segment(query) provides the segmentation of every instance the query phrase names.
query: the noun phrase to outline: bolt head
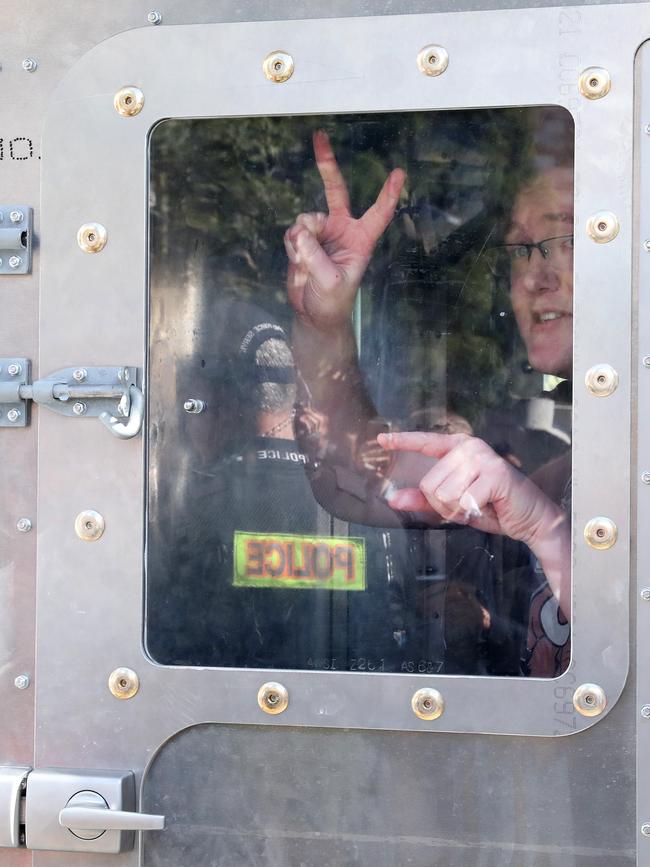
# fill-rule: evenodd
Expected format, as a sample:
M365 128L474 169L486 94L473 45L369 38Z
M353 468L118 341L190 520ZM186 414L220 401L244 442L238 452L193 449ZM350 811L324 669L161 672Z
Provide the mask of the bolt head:
M7 368L7 373L13 377L22 374L22 366L18 363L10 363Z
M28 688L30 684L30 679L28 675L23 674L16 677L14 681L14 684L17 689L24 690Z
M19 223L23 221L24 217L23 213L19 210L15 210L10 212L10 221L13 223Z
M85 414L87 408L85 402L78 401L73 404L72 410L75 415L79 416Z
M25 58L22 63L23 70L30 72L34 72L38 66L37 61L33 58Z
M87 373L86 369L81 368L75 370L72 375L74 380L77 382L81 382L85 381L87 377Z
M31 531L32 527L32 523L29 518L23 517L18 520L16 526L18 531L22 533L26 533Z
M153 25L157 25L161 23L162 19L162 15L160 11L156 10L153 10L148 13L147 18L148 23Z
M22 263L22 258L17 256L13 256L9 258L9 267L12 269L16 269L20 267Z
M20 411L16 409L12 409L7 412L7 418L11 423L15 422L19 420L21 415Z

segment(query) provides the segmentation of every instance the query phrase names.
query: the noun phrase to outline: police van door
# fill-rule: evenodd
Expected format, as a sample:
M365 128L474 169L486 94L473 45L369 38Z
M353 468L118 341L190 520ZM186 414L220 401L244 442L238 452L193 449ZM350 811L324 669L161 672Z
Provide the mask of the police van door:
M383 15L373 3L356 5L353 16L277 20L194 23L155 21L98 41L53 84L43 131L40 221L40 346L38 364L18 352L1 362L2 427L38 424L36 660L25 686L36 702L33 762L3 756L0 863L47 865L495 865L630 865L647 863L648 785L641 780L635 821L635 725L644 723L629 672L629 602L644 588L631 582L630 502L649 489L630 480L632 395L646 372L647 312L636 313L633 280L647 271L648 52L650 13L644 5L461 11ZM639 479L648 459L639 437ZM639 761L650 748L640 727ZM14 226L11 206L0 233Z

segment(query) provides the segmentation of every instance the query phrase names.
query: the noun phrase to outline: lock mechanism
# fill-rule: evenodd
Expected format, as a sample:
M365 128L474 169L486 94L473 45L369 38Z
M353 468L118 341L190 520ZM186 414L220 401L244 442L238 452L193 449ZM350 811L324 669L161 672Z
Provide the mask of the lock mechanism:
M32 770L24 767L2 767L0 771L0 847L25 848L40 850L117 854L134 848L135 831L153 831L165 829L165 816L135 812L135 777L131 771L104 771L49 769Z
M141 429L144 412L144 397L137 383L138 369L126 366L65 368L30 384L31 365L29 360L24 358L0 358L0 427L26 427L29 423L30 400L62 415L97 418L117 437L125 439L135 436Z

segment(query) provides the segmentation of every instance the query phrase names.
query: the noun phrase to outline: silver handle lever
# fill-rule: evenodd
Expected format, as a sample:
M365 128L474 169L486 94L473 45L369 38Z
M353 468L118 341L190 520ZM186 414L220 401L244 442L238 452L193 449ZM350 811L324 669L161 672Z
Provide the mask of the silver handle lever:
M97 792L78 792L59 813L59 824L72 831L105 830L129 831L162 830L165 826L165 817L161 815L150 814L110 809L105 800Z

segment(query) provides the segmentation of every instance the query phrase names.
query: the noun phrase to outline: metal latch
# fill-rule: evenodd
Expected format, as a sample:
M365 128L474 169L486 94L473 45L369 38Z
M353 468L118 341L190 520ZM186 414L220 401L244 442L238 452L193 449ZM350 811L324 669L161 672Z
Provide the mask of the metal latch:
M135 831L162 830L165 826L165 816L135 812L135 778L132 771L59 769L35 769L16 767L0 768L0 847L23 847L40 850L117 854L134 848Z
M0 427L25 427L29 422L29 400L33 401L60 414L69 416L98 418L115 436L126 439L135 436L141 429L144 412L144 397L137 383L139 369L125 366L65 368L30 384L31 365L27 358L0 358Z
M16 848L25 845L24 822L24 805L27 776L32 768L26 767L0 767L0 847L7 847Z
M0 205L0 274L4 275L13 274L27 274L31 272L32 258L33 212L31 207L20 205Z

